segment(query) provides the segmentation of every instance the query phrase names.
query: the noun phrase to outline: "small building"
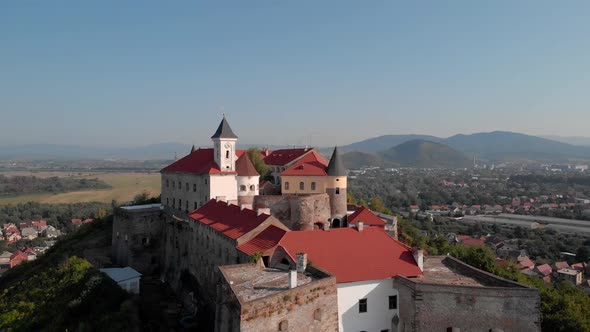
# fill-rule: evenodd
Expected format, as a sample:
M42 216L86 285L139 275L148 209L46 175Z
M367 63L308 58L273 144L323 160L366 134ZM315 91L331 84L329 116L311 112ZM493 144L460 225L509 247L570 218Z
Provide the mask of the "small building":
M21 234L22 238L29 239L27 240L32 240L38 237L38 232L35 228L31 227L21 228Z
M12 255L13 254L7 251L5 251L0 254L0 269L9 269L10 267L10 260Z
M557 277L561 280L566 280L571 282L575 285L581 285L582 283L582 272L580 271L568 268L562 268L557 271Z
M28 261L28 255L23 252L19 250L18 250L10 256L10 268L12 268L17 265L22 263Z
M41 236L43 236L47 238L55 238L59 236L60 234L59 230L58 230L54 227L50 225L41 231Z
M124 268L104 268L99 270L106 274L110 278L116 282L120 287L130 293L135 294L140 294L140 279L142 274L130 267L126 267Z
M27 248L23 251L27 256L27 261L32 261L36 259L37 257L37 255L35 251L31 248Z
M326 272L310 266L296 270L266 268L262 265L252 264L238 264L218 267L222 276L217 299L215 332L262 331L307 331L312 332L337 331L338 325L336 278Z
M359 222L362 222L364 226L384 228L386 223L378 216L368 209L364 207L361 207L352 214L348 216L347 223L349 227L356 227Z

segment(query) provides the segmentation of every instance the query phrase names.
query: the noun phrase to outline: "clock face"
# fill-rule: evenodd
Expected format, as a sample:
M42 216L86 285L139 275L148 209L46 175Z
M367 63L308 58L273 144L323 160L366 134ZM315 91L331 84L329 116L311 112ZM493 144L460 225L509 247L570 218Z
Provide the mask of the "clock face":
M230 148L231 146L231 144L229 143L225 143L224 147L225 145L225 148Z

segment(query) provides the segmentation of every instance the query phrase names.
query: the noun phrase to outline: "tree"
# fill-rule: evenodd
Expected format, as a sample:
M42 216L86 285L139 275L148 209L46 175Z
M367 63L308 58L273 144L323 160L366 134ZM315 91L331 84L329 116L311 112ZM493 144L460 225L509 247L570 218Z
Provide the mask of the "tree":
M257 148L251 148L247 150L247 154L250 160L261 177L265 177L266 176L270 173L270 169L268 167L265 163L262 156L261 150Z
M590 251L587 246L582 246L578 248L576 252L576 260L579 262L588 262L590 259Z

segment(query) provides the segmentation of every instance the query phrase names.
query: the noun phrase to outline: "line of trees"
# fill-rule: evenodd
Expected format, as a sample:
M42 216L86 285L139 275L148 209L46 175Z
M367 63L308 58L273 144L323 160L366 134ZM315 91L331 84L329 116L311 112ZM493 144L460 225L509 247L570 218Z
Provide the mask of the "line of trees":
M80 190L93 189L108 189L112 187L105 182L96 178L92 179L86 178L75 178L57 177L41 178L33 176L14 176L8 177L0 174L0 196L4 196L8 197L26 194L43 193L57 193Z

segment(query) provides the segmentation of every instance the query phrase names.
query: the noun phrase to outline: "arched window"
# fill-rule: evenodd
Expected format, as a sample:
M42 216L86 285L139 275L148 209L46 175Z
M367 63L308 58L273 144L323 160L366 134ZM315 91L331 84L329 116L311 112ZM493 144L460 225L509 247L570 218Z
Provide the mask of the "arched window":
M230 151L228 150L226 150L226 158L229 158L230 156Z
M316 189L316 182L311 182L311 190L315 191Z
M337 187L335 190L335 194L340 194L340 188Z
M255 191L255 185L250 185L250 191Z
M299 184L299 188L300 190L304 190L304 186L305 188L304 183L305 182L300 182Z
M246 186L244 185L240 185L240 191L246 191Z
M285 190L289 190L289 182L285 182L284 187L285 185Z

